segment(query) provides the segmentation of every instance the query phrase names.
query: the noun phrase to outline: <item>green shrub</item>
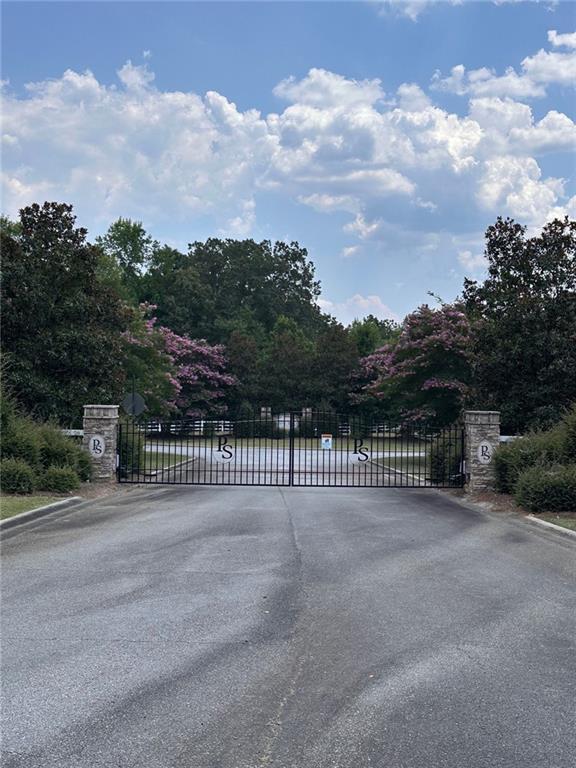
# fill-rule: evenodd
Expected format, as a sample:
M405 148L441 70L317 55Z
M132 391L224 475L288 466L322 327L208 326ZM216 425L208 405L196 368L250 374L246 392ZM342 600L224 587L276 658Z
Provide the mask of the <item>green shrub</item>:
M427 453L427 460L429 476L432 483L443 485L449 485L456 484L462 473L462 447L460 439L443 436L432 440Z
M118 441L118 472L120 476L125 478L133 474L139 474L144 469L145 463L145 446L144 435L139 429L137 423L127 420L121 420Z
M85 450L78 448L75 469L81 481L86 482L91 480L93 468L90 456Z
M21 459L34 468L38 467L40 463L40 456L41 446L36 425L30 420L20 417L14 417L9 426L2 434L1 441L1 450L2 458L10 458Z
M5 434L10 428L16 415L16 407L12 398L5 390L3 383L0 392L0 434Z
M527 468L519 475L514 496L518 504L533 512L576 512L576 464L571 465L551 467L535 466Z
M75 470L71 467L51 466L45 470L40 479L40 488L43 490L64 493L77 489L80 485L80 480Z
M237 437L252 437L254 434L254 411L250 403L245 401L240 404L233 423L234 427L234 435Z
M562 421L563 431L563 442L564 454L569 462L576 462L576 404L574 404L565 415Z
M565 457L565 434L564 425L561 424L549 431L532 433L509 443L500 445L494 453L494 465L496 488L503 493L513 494L520 474L527 468L538 465L544 466L561 463Z
M254 425L254 437L261 438L280 438L285 436L284 433L275 422L271 416L270 418L264 418L256 419Z
M42 466L45 469L52 466L76 468L80 449L73 441L62 433L58 427L51 424L42 424L37 427L37 432L40 442L40 458Z
M335 437L339 437L339 425L340 423L338 415L325 404L326 410L314 410L311 414L301 418L299 422L298 434L304 438L314 438L319 437L323 434L331 434Z
M36 485L36 478L35 473L31 466L21 459L15 458L4 458L0 463L0 486L3 492L18 494L27 494L32 493Z

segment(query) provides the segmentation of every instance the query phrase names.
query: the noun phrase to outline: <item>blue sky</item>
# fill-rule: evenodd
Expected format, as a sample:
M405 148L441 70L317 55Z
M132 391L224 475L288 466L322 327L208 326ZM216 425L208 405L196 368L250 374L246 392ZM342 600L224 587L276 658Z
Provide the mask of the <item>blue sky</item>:
M13 216L22 205L46 199L73 202L80 222L95 237L120 215L140 220L156 238L179 246L211 235L297 240L308 249L323 287L322 306L345 322L369 312L399 318L435 293L450 301L459 293L464 276L483 276L483 231L499 215L509 215L535 231L556 215L576 216L575 151L576 5L568 2L438 2L415 0L404 3L275 3L7 2L2 5L3 134L2 138L3 210Z

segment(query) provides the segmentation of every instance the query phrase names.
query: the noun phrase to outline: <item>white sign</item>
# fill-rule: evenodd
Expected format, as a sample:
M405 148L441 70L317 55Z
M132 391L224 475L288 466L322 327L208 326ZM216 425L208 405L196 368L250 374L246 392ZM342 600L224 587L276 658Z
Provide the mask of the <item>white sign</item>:
M90 437L88 443L88 449L91 455L96 458L100 458L104 455L106 450L106 446L104 438L102 435L94 435Z
M332 448L332 442L333 438L332 434L322 434L321 437L321 448L324 450L331 450Z
M234 458L234 447L227 442L227 436L220 436L218 442L218 449L213 450L212 453L213 458L216 463L230 463Z
M370 461L371 454L366 446L365 446L362 438L354 438L354 451L349 454L349 463L353 465L360 465L365 464Z
M491 463L493 451L493 448L490 442L484 439L479 445L477 451L477 456L480 463L486 465Z

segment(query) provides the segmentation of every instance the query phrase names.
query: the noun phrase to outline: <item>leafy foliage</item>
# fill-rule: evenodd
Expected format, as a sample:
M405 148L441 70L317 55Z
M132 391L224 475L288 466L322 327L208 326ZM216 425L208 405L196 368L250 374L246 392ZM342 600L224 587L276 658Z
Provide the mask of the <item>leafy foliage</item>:
M36 486L36 479L34 471L24 460L16 458L2 458L0 465L0 486L2 491L7 493L22 494L28 494L33 492Z
M120 423L118 446L118 474L122 477L126 477L133 474L138 474L145 465L145 454L144 450L145 442L144 435L139 431L134 422L128 419L122 419Z
M320 291L319 283L314 279L314 268L307 256L307 251L296 243L241 241L210 238L205 243L194 242L186 255L169 248L157 248L152 255L149 269L142 281L140 299L157 304L159 321L176 332L206 339L212 342L225 343L233 330L242 330L246 323L271 331L280 315L288 316L308 330L321 324L321 314L316 304Z
M60 493L65 493L77 489L80 485L80 481L78 475L75 470L68 466L50 466L40 477L39 485L41 490L50 491Z
M151 238L146 232L141 222L135 222L129 219L119 218L109 228L104 236L96 238L96 244L103 250L109 270L114 268L110 265L115 265L119 268L120 283L130 298L136 301L139 291L139 281L151 261L153 252L159 249L159 243Z
M0 398L0 408L2 415L2 429L0 433L0 452L3 461L16 462L7 465L6 481L2 480L2 488L7 491L27 493L31 490L9 490L17 487L17 483L21 482L23 487L33 489L37 487L53 490L59 489L44 487L43 480L47 471L56 468L63 468L75 474L77 483L79 477L84 481L89 480L92 473L92 467L89 455L72 440L64 435L56 425L47 423L39 423L20 413L9 395L3 392ZM26 480L31 475L32 481Z
M576 512L576 463L571 465L552 467L533 466L526 469L519 475L515 492L515 499L520 505L533 512Z
M514 441L500 445L494 453L494 466L497 490L503 493L511 494L515 492L519 477L525 469L536 466L547 467L575 462L576 456L575 446L576 420L576 404L566 412L562 421L553 428L545 431L533 432Z
M401 330L400 325L390 320L381 320L370 314L361 320L355 319L349 327L350 338L356 347L357 352L360 357L367 357L386 344L394 343L399 337Z
M517 434L532 426L545 426L560 418L563 408L576 399L576 221L556 219L545 226L539 236L526 238L526 228L509 219L498 218L497 223L487 229L488 278L483 284L465 280L463 299L471 321L473 404L477 408L501 410L503 431Z
M2 232L3 275L2 288L3 316L3 349L7 362L6 375L19 402L42 418L55 418L64 423L72 424L78 421L85 402L116 402L122 387L123 374L118 365L121 355L121 332L125 326L126 316L121 300L97 279L98 250L86 243L86 230L76 227L71 205L46 203L41 207L35 204L21 210L18 237Z
M469 372L469 359L468 350L469 326L466 316L457 306L444 305L437 310L424 305L405 319L397 342L386 345L361 361L361 373L357 380L355 400L361 404L380 402L382 413L392 420L416 420L425 419L439 426L450 424L458 418L468 388Z

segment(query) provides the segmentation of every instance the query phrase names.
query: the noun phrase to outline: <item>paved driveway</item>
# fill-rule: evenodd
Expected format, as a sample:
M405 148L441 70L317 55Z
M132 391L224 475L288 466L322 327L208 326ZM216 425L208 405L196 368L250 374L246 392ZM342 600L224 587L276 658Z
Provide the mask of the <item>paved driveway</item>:
M424 490L227 488L140 489L15 531L3 544L3 768L49 766L61 768L262 768L573 768L576 760L575 547L572 542L516 521L496 519L468 511L437 492Z

